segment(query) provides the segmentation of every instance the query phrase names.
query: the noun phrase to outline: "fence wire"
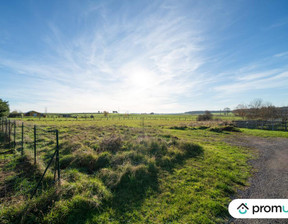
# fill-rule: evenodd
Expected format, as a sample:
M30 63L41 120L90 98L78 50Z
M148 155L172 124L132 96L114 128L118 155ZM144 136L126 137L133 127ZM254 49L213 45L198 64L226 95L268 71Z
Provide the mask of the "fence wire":
M16 202L20 199L26 199L35 195L39 190L44 189L49 185L57 183L60 183L59 149L58 130L53 129L46 127L38 127L34 125L28 124L18 121L12 121L5 119L0 119L0 170L1 174L0 181L0 210L3 203L7 204ZM46 173L50 173L48 177Z

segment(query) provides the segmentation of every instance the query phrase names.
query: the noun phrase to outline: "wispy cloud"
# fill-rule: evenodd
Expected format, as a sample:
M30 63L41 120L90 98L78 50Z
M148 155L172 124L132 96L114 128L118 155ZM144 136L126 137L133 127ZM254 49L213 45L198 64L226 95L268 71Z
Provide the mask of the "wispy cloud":
M91 26L76 36L67 36L54 22L49 22L50 31L43 39L50 49L46 55L39 55L39 59L18 61L10 60L2 60L1 64L12 69L16 72L28 77L34 77L34 86L42 86L35 91L45 103L49 102L53 110L67 110L71 111L111 109L119 108L132 111L148 111L161 110L162 106L172 105L174 107L166 108L172 111L179 110L179 107L175 107L177 97L183 94L192 94L195 84L201 85L203 79L194 72L204 63L201 53L203 50L201 29L193 30L194 25L192 18L185 17L172 10L167 12L158 6L156 12L153 5L144 10L145 14L135 16L120 14L110 19L103 11L103 7L96 7L83 15L92 19L94 14L100 13L104 18L100 28ZM32 91L30 97L35 98Z
M80 3L71 1L58 11L56 6L49 17L41 17L36 6L37 17L41 22L41 33L35 44L31 42L30 51L17 55L18 50L10 54L1 49L0 39L0 76L7 76L0 85L0 95L10 97L14 109L28 110L32 109L43 110L46 106L50 112L80 112L84 111L113 110L136 112L180 112L196 109L216 109L230 103L229 94L234 96L245 92L254 93L258 90L276 88L284 88L288 80L286 63L287 49L277 54L273 50L270 56L266 53L259 58L245 54L246 44L254 45L256 38L252 38L242 30L243 26L238 24L244 19L246 14L239 15L240 3L217 2L208 6L202 1L184 1L180 3L175 1L84 1ZM1 39L4 32L0 32ZM11 35L7 32L7 39Z
M288 56L288 51L284 52L282 52L274 55L274 57L283 57Z

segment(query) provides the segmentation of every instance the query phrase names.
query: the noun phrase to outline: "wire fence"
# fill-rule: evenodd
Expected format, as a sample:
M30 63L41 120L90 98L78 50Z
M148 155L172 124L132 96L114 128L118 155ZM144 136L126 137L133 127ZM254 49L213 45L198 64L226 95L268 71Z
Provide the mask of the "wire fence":
M52 184L60 184L59 142L59 133L57 129L55 129L28 124L20 121L13 121L6 119L1 119L0 122L0 168L1 174L0 183L0 197L1 201L16 201L19 197L30 198L34 197L39 191Z
M97 116L77 117L30 117L24 118L28 121L38 120L49 121L113 121L118 121L116 120L122 121L127 120L125 121L134 120L154 120L159 121L163 120L170 121L194 121L196 120L195 116L182 116L168 117L156 115L154 117L153 115L147 116L128 116L122 115L124 116L110 116L104 117L106 116L101 117Z
M259 129L267 130L282 131L287 131L288 129L288 122L286 121L274 121L256 120L236 120L238 121L233 121L233 122L236 126L240 128Z

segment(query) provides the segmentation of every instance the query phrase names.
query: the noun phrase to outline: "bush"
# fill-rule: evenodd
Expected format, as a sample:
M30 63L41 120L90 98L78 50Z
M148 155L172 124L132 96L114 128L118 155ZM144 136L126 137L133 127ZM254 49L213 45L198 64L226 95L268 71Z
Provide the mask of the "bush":
M213 115L208 111L205 111L205 114L201 115L198 115L197 120L198 121L208 121L213 119Z

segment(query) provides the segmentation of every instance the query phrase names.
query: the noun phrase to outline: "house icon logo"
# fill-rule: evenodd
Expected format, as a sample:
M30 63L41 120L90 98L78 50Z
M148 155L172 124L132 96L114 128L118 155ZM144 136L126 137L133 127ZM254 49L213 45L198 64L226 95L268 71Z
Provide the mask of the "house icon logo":
M248 212L246 211L250 209L247 207L247 203L244 204L243 202L237 209L238 210L240 214L245 214Z

